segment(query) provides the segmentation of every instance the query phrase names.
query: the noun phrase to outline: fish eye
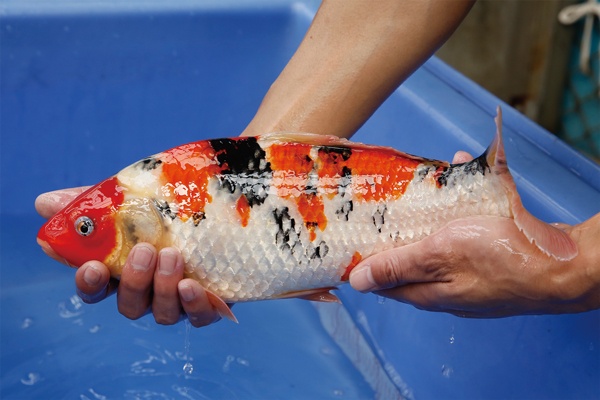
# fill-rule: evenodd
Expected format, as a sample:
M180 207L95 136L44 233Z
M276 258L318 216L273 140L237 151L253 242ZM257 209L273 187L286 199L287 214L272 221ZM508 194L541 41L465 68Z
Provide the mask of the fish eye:
M93 222L89 217L85 216L80 216L75 222L75 228L78 234L82 236L88 236L93 232L94 228L94 224Z

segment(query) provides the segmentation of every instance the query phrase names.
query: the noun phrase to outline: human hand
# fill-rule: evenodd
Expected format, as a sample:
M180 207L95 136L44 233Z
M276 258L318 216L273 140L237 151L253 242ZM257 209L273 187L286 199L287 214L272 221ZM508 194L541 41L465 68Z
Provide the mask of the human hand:
M152 245L145 243L138 243L132 250L128 256L119 281L110 277L110 270L100 261L88 261L78 268L75 278L78 294L85 303L96 303L117 292L117 302L119 313L131 319L137 319L151 311L157 323L167 325L177 323L184 312L193 326L202 327L217 321L221 318L217 309L211 302L210 296L197 281L190 279L183 279L184 264L180 252L174 248L165 248L158 252ZM41 216L49 218L60 210L88 187L80 187L41 194L36 201L36 209Z
M544 254L524 236L510 218L490 217L473 217L453 221L440 230L418 242L369 257L357 266L350 275L350 283L356 289L363 292L373 291L380 295L411 304L420 309L447 312L463 317L489 318L516 315L579 312L600 307L598 247L597 242L600 235L600 214L575 227L565 225L561 226L578 244L580 254L572 261L559 261ZM461 151L455 158L453 162L466 162L472 157Z

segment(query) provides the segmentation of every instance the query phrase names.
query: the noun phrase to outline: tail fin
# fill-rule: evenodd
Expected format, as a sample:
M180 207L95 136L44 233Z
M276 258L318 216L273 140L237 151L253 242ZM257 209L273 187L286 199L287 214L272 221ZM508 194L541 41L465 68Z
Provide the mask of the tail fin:
M542 252L556 259L565 261L572 259L577 256L578 252L577 246L567 233L548 224L538 219L528 212L524 207L517 191L516 186L508 168L502 140L502 113L499 106L495 120L497 129L496 136L494 140L485 153L487 162L494 174L498 176L507 191L511 210L515 223L531 243L536 245Z

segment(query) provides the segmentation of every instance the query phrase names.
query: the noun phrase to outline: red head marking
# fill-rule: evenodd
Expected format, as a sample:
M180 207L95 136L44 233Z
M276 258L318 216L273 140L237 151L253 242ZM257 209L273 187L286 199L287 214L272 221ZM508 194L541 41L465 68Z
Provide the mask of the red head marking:
M38 234L38 241L42 241L42 247L49 246L55 254L65 259L70 265L78 267L87 261L92 260L104 261L112 252L116 245L116 232L114 218L114 214L123 201L123 188L118 185L117 178L108 179L84 192L72 202L43 225Z

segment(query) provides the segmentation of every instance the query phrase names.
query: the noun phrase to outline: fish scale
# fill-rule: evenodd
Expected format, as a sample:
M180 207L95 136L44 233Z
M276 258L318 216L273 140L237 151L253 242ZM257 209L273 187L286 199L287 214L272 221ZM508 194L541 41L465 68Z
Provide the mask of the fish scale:
M493 182L486 181L484 175L466 174L458 169L453 173L460 177L451 187L441 190L433 184L423 184L424 179L434 181L434 169L430 167L430 173L418 182L411 182L402 197L383 202L373 203L357 201L347 220L336 211L351 193L338 194L326 203L325 215L328 222L325 230L318 233L312 241L302 223L302 216L294 208L293 198L285 200L273 194L276 189L271 189L264 203L251 207L251 218L247 227L240 227L238 217L233 210L239 193L221 190L222 177L216 176L208 186L212 201L205 209L206 218L198 228L190 221L174 220L171 227L173 235L180 238L174 245L184 250L185 265L196 266L188 269L188 276L198 280L208 289L228 302L259 300L295 291L299 288L305 290L336 286L343 283L342 276L356 251L364 258L372 254L416 241L436 230L458 216L481 215L511 216L506 195L494 189ZM299 240L301 251L292 252L277 246L278 226L289 231L287 240ZM269 187L268 178L244 176L244 184L250 187ZM327 254L310 259L319 244L327 249ZM312 184L317 193L326 191L314 180ZM277 215L288 215L284 222L278 222ZM488 193L483 202L478 191ZM380 219L380 224L373 223L376 216Z

